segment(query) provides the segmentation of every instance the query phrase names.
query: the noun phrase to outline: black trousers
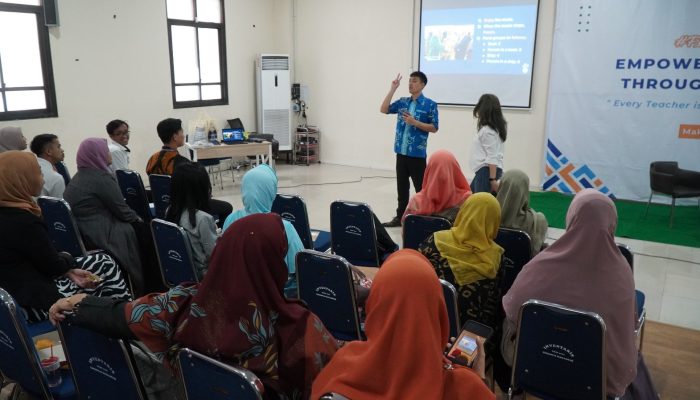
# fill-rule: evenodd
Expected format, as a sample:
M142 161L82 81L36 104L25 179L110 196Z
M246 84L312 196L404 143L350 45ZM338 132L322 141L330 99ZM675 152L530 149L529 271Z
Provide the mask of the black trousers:
M408 204L410 191L410 186L409 177L412 182L416 193L421 191L424 173L426 166L426 158L411 157L400 154L396 154L396 167L397 183L398 205L396 212L398 218L402 217Z

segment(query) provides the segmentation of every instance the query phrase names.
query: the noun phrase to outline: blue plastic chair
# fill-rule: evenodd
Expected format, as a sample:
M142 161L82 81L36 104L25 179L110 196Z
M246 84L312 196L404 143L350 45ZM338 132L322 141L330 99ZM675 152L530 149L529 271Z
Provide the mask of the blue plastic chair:
M69 253L74 257L86 256L86 251L79 230L71 212L70 207L66 201L62 199L45 196L40 196L37 201L42 211L43 219L48 228L48 234L51 241L57 251L63 251Z
M509 396L515 389L522 389L526 392L543 399L564 399L597 400L606 399L605 338L606 327L602 318L594 313L571 309L557 304L534 300L529 300L520 307L516 348Z
M504 249L504 253L502 257L501 266L503 273L501 280L501 292L504 294L508 292L523 267L532 259L531 240L528 234L524 231L500 227L495 242Z
M155 214L156 218L163 219L165 218L166 212L170 204L171 182L171 176L165 175L151 174L153 175L149 175L149 181L155 209Z
M109 338L98 333L72 324L69 317L59 324L59 331L65 354L74 377L77 388L81 398L86 399L116 400L127 399L146 399L145 390L140 380L129 344L119 339Z
M250 371L237 367L231 366L187 348L182 348L177 355L178 371L185 390L188 400L213 400L220 399L253 400L261 400L264 389L262 382Z
M142 179L139 173L131 170L116 170L116 177L121 191L128 206L138 214L143 220L148 222L153 218L153 214L147 198L146 192L143 183Z
M337 255L319 252L312 250L303 250L296 255L297 278L299 298L306 303L310 310L315 314L334 337L341 340L362 340L363 336L361 330L360 319L352 277L351 266L345 259Z
M456 288L450 283L440 278L440 282L442 287L449 318L450 333L450 337L458 337L461 329L461 325L458 305Z
M273 203L271 211L278 214L286 220L292 223L300 237L305 249L311 249L323 252L329 249L331 240L330 231L312 230L310 227L306 205L303 199L299 196L278 193ZM317 236L315 240L313 238L314 232Z
M43 399L74 399L76 394L75 384L72 377L68 371L61 370L62 382L59 386L50 388L46 376L41 367L39 355L30 336L26 319L12 297L4 289L0 288L0 370L4 376L16 382L26 392Z
M353 265L378 267L380 263L378 252L375 225L373 214L370 206L364 203L338 200L331 203L330 223L331 227L331 248L333 253L342 256Z
M449 229L453 226L447 218L433 216L408 214L405 219L402 226L403 248L408 248L417 250L419 246L423 241L436 232Z
M183 228L173 223L158 219L151 220L151 228L162 278L165 285L171 287L175 286L183 282L198 282L197 274L192 260L191 249L189 238Z

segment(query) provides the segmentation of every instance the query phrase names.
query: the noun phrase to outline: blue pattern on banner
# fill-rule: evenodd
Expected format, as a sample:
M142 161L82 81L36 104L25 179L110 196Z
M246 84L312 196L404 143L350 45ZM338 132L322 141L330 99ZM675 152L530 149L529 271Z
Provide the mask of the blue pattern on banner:
M608 187L604 186L602 181L588 165L582 165L578 167L571 163L554 144L551 140L547 140L547 146L545 172L545 181L542 186L543 190L551 190L569 194L576 193L586 188L593 188L615 200L615 197Z

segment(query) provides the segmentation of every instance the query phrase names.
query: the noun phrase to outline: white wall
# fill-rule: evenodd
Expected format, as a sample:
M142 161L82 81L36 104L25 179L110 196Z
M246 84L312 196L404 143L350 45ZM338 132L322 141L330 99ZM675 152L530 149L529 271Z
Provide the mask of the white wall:
M75 154L80 141L88 137L107 137L105 126L108 121L117 118L128 120L131 128L131 167L143 173L148 157L161 146L155 129L158 121L168 117L181 118L186 128L188 119L196 118L202 108L176 109L172 107L170 68L165 5L165 0L71 0L58 2L61 26L50 29L52 58L59 116L55 118L0 122L0 126L14 125L21 126L28 140L38 133L49 132L58 134L66 152L66 162L75 173ZM229 102L227 106L208 107L205 111L222 127L226 119L240 116L248 130L254 130L256 122L255 106L254 55L263 52L289 53L291 44L289 37L291 8L282 0L225 0Z
M403 0L356 0L349 2L321 0L296 0L296 66L296 81L308 85L312 99L308 113L309 123L318 124L322 131L322 157L323 162L387 169L393 169L394 162L393 145L395 117L380 114L379 107L389 88L390 82L399 71L405 77L411 72L414 11L410 2ZM531 177L531 185L537 185L541 180L546 104L554 19L555 0L541 0L533 82L532 110L507 110L504 114L510 126L504 160L506 169L517 168L524 170ZM468 156L472 138L476 130L471 108L439 106L440 130L429 138L429 153L444 147L455 153L469 179ZM403 83L396 96L408 96L407 83ZM430 98L430 81L424 93Z

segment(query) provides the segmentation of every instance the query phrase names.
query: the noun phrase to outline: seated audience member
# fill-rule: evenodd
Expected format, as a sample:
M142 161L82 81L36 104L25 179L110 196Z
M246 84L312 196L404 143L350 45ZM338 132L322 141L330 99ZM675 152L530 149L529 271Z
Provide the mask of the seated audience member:
M114 255L119 263L127 271L136 294L142 294L145 287L138 237L132 223L143 222L140 218L126 203L115 177L109 167L111 159L106 139L90 138L85 140L80 144L77 154L77 172L65 190L64 197L69 204L80 231L88 247L103 249Z
M506 319L503 338L505 342L503 347L512 350L504 353L504 359L511 364L518 315L521 305L528 300L533 299L556 303L572 308L596 313L602 317L606 326L605 354L607 378L607 392L609 396L622 396L628 386L636 376L637 354L634 331L635 327L635 289L633 275L628 263L618 250L614 237L617 221L617 213L613 201L594 189L585 189L576 194L569 207L566 219L566 232L551 245L542 251L524 267L503 300Z
M63 176L55 169L55 164L63 162L64 156L64 152L59 141L57 136L53 134L41 134L34 137L30 145L30 149L37 157L44 180L44 184L40 195L62 198L66 186Z
M178 153L177 149L185 144L185 136L182 127L182 121L179 119L168 118L160 122L157 127L158 135L164 145L159 152L153 154L148 161L146 171L148 175L154 174L167 175L171 176L177 166L190 163L188 159ZM217 225L222 226L223 222L231 213L233 208L230 204L224 201L213 199L209 200L208 208L204 211L214 216L218 220Z
M246 216L257 213L270 213L277 191L278 179L272 168L266 164L262 164L250 170L243 176L241 186L241 193L244 209L238 210L231 214L224 223L223 228L225 230L235 221ZM290 275L296 273L295 262L296 254L304 248L300 238L294 226L289 221L282 219L288 241L287 252L285 259Z
M24 308L30 321L47 320L49 307L59 299L81 292L99 296L108 296L119 299L128 300L130 295L126 287L119 268L111 257L103 253L99 253L75 259L67 253L58 253L51 243L46 227L41 218L41 210L31 197L39 195L43 184L41 170L34 155L25 152L7 151L0 155L0 255L0 286L9 292L20 306Z
M461 205L471 194L470 186L462 172L459 164L452 153L446 150L439 150L430 155L424 174L422 190L411 198L402 219L402 223L408 214L444 217L453 223Z
M501 226L507 228L522 230L530 236L531 241L532 255L536 255L543 247L547 231L548 223L543 213L534 211L529 205L530 198L529 191L529 178L523 171L517 170L509 170L504 173L500 181L499 190L497 195L497 199L501 207Z
M0 129L0 153L7 151L13 150L17 150L21 151L27 149L27 143L26 139L23 134L21 128L17 127L4 127Z
M442 355L449 336L449 320L441 286L429 262L415 250L405 249L392 254L385 262L376 275L366 306L367 314L365 329L367 340L350 342L338 351L314 381L311 399L319 399L322 395L332 392L354 400L379 399L419 399L423 400L462 399L496 399L482 380L484 376L484 352L480 351L473 370L450 363Z
M460 321L475 320L496 329L500 323L498 316L500 309L500 295L498 276L503 249L495 243L500 220L500 207L494 196L488 193L474 193L462 204L454 225L451 229L437 232L428 238L419 246L419 250L432 264L439 277L453 284L457 288Z
M288 276L284 259L287 249L287 240L281 218L275 214L254 214L238 220L223 234L212 255L207 273L201 283L187 283L160 294L152 294L130 302L111 301L80 295L56 302L51 309L51 320L63 319L62 311L75 310L75 323L110 336L141 340L161 361L170 362L176 348L187 347L235 366L243 366L257 375L265 386L265 399L288 398L308 399L314 379L337 349L336 343L318 318L299 301L286 299L282 292ZM171 307L163 308L159 305L168 303Z
M216 225L212 216L201 210L206 209L211 193L211 186L206 170L200 165L189 163L180 166L176 169L172 177L170 200L170 205L166 213L165 219L184 228L190 240L193 261L200 281L207 270L207 266L218 237Z
M129 161L130 150L127 146L130 138L129 124L122 120L117 119L109 122L106 126L106 130L109 136L108 146L112 157L112 163L110 168L114 172L118 170L129 170Z

